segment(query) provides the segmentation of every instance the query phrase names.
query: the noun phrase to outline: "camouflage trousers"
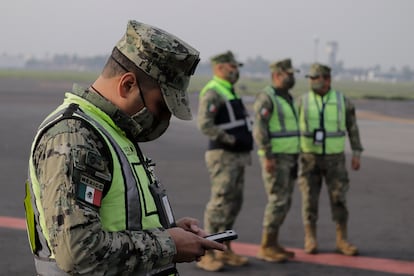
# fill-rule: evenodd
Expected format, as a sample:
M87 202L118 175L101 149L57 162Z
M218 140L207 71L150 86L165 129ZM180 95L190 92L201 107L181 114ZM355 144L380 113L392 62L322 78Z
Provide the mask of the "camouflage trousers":
M206 152L205 159L210 176L211 186L211 194L209 202L207 203L204 215L204 227L207 232L212 233L226 230L232 228L242 206L243 200L245 166L250 163L250 153L236 153L220 150L211 150Z
M333 221L337 223L346 223L348 219L348 211L346 205L346 194L349 188L349 180L345 162L345 157L344 153L339 154L319 155L304 153L299 157L299 184L302 196L302 218L304 224L316 224L318 217L318 207L321 188L324 179L327 187L331 211Z
M265 170L264 162L265 158L263 157L260 158L262 170L262 177L268 200L264 211L263 226L264 230L271 232L277 231L283 223L288 212L291 206L292 199L292 195L297 177L297 162L298 154L275 154L276 162L276 170L270 173Z

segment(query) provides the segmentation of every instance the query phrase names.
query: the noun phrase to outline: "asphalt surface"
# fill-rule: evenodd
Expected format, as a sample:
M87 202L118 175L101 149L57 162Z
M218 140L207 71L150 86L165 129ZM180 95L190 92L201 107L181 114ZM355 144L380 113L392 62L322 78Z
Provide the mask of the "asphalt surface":
M414 265L414 148L413 144L414 132L414 102L386 102L378 101L355 101L360 115L359 123L364 149L361 171L357 172L350 171L351 188L348 194L348 204L350 213L349 230L349 239L359 247L361 256L379 259L397 260ZM61 101L64 91L70 89L71 85L67 83L56 83L42 84L21 80L0 80L0 168L0 180L2 191L0 195L0 217L24 217L23 200L29 150L36 129L41 120ZM202 221L204 208L209 196L209 183L208 176L204 163L204 151L208 142L196 128L195 120L187 122L174 119L167 133L155 142L142 144L143 151L157 163L156 171L159 178L167 187L176 217L191 216ZM358 269L345 265L316 264L302 261L294 261L283 264L275 264L265 263L250 256L250 265L242 268L228 268L216 275L398 275L390 272L381 272L381 268L372 270ZM266 197L261 180L259 162L254 152L253 161L246 171L245 198L243 207L234 228L239 234L238 243L259 244L261 236L261 224ZM25 231L6 227L0 227L0 275L34 275L34 267ZM292 207L281 230L280 241L284 246L301 250L303 243L303 228L301 222L299 188L295 187ZM335 245L335 227L331 218L325 187L321 192L320 212L318 226L318 240L321 253L334 253ZM197 269L194 263L178 265L182 275L210 275L214 274ZM376 118L364 116L364 112L404 118L402 121L390 120L385 117ZM193 95L191 99L193 106L193 113L196 114L197 95Z

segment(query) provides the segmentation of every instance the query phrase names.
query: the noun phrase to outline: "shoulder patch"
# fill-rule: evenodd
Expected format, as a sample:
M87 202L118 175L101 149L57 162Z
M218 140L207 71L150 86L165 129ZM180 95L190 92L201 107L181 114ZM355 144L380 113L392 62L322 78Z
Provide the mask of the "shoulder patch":
M270 112L268 108L262 108L260 111L260 113L261 117L266 118L268 118L270 114Z
M217 108L216 105L211 103L210 105L209 103L208 110L210 113L216 113L217 112Z
M79 182L77 184L77 198L84 202L91 204L97 207L101 207L102 196L103 194L104 184L86 175L81 173L80 176Z

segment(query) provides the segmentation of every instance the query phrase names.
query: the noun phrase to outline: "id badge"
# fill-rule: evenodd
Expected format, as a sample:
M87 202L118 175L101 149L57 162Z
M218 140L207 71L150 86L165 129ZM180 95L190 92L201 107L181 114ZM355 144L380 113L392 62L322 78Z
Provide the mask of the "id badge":
M319 145L323 144L323 143L325 139L325 130L323 129L316 129L314 130L313 141L315 145Z

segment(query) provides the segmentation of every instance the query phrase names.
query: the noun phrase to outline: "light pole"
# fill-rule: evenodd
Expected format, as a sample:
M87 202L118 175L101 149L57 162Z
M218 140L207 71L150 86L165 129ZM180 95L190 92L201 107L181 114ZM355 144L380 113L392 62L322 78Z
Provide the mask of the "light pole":
M314 36L314 62L317 62L318 60L318 50L319 38L318 36Z

